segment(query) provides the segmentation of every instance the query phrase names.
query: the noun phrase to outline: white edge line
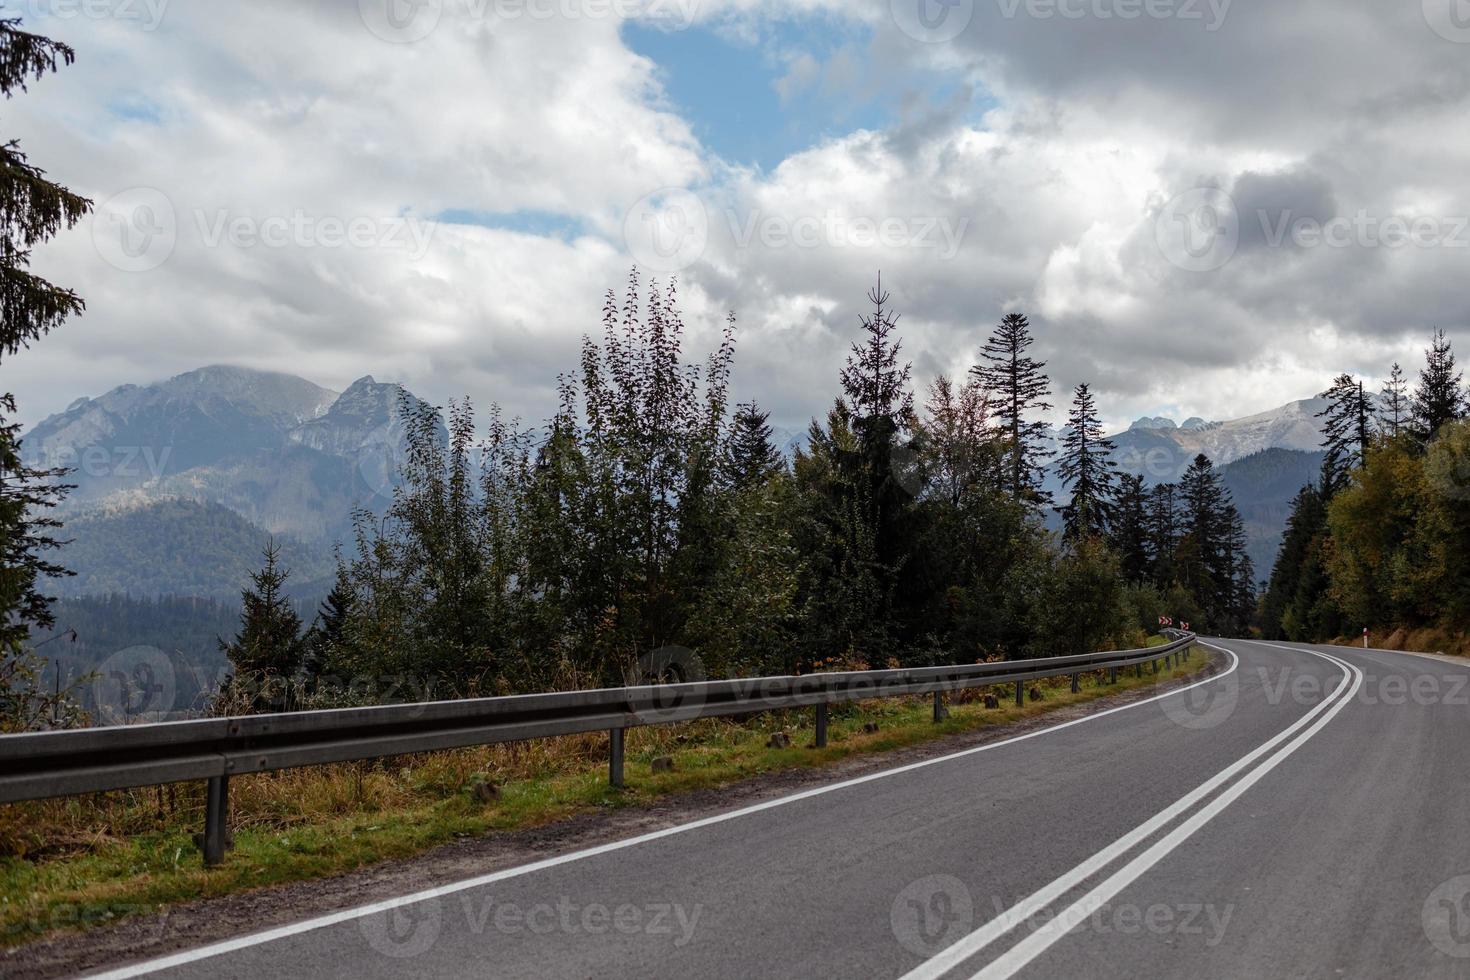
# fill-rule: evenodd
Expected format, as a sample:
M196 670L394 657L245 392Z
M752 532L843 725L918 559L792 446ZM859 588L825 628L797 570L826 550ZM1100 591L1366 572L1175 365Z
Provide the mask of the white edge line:
M618 841L608 843L385 900L222 941L86 976L92 980L123 980L176 967L331 926L359 918L497 882L712 825L883 778L950 761L1041 736L1166 698L1227 676L1236 670L1240 660L1231 652L1232 662L1227 670L1191 684L1155 696L1089 714L1082 717L1003 740L818 787Z
M900 980L935 980L956 967L1052 904L1056 900L1127 853L1213 792L1255 761L1308 724L1331 704L1351 676L1347 666L1339 663L1345 671L1342 681L1324 700L1289 726L1115 841L904 975ZM1200 641L1235 658L1233 651ZM1317 654L1326 659L1333 659L1324 654Z
M1000 957L972 976L970 980L1007 980L1075 928L1117 894L1145 873L1218 815L1240 796L1313 737L1353 700L1362 683L1363 673L1358 668L1328 655L1317 653L1349 671L1344 680L1352 679L1352 688L1333 703L1332 708L1313 725L1161 839Z

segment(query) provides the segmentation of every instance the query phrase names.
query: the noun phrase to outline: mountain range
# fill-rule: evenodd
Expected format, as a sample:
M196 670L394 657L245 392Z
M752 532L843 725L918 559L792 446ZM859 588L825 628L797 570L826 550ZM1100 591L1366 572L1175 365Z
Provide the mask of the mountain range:
M417 399L399 386L364 376L340 393L292 375L215 364L152 384L122 386L96 397L78 399L25 434L22 450L32 464L69 467L76 487L61 508L72 542L60 559L79 574L50 585L63 597L116 592L145 597L167 594L235 599L268 538L275 537L292 572L292 591L305 600L321 595L330 583L333 549L349 535L354 507L380 513L390 500L404 446L399 399ZM1226 421L1141 419L1113 438L1121 470L1142 473L1149 484L1176 480L1198 452L1216 461L1246 520L1259 573L1269 571L1291 496L1315 476L1320 462L1319 400L1307 399L1247 418ZM802 430L777 430L776 441L788 454L806 441ZM1052 492L1062 489L1053 466L1046 477Z

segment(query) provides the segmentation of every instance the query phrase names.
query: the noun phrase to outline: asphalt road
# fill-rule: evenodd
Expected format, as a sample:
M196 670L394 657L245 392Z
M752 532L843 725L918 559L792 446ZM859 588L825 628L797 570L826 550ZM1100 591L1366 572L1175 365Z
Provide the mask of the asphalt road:
M1068 977L1470 977L1470 667L1389 652L1215 640L1233 669L1188 688L1011 740L813 790L712 818L369 907L115 971L111 976L230 977Z

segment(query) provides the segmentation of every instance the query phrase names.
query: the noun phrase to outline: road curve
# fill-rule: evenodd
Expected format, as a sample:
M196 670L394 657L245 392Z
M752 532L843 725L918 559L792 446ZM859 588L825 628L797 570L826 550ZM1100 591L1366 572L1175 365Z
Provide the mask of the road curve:
M1470 836L1462 828L1470 794L1470 665L1391 652L1211 639L1230 669L1186 688L1012 739L810 790L722 815L359 909L114 970L99 976L232 977L487 977L879 977L1398 976L1461 977L1470 974Z

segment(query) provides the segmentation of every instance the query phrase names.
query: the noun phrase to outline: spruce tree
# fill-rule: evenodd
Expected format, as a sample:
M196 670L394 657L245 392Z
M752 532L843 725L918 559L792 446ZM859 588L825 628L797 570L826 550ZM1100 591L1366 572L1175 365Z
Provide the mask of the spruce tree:
M1105 437L1088 384L1077 385L1062 442L1059 473L1071 496L1066 504L1057 508L1063 518L1066 538L1071 541L1106 534L1113 521L1117 494L1117 463L1111 458L1115 446Z
M1150 537L1149 514L1150 496L1141 474L1124 474L1121 478L1111 542L1125 579L1131 583L1141 583L1148 578L1150 567Z
M264 549L264 566L251 576L253 586L243 591L241 628L233 641L220 641L220 647L229 659L237 677L249 684L272 679L291 679L302 668L304 652L300 617L282 589L290 571L279 566L279 547L271 540Z
M1329 400L1329 405L1315 416L1323 420L1323 447L1325 454L1323 469L1324 486L1329 494L1346 485L1350 470L1361 466L1371 439L1374 410L1371 396L1365 393L1362 383L1347 374L1340 374L1334 381L1333 386L1318 396Z
M840 378L847 402L853 413L855 424L867 443L872 446L892 447L896 439L910 431L914 417L912 393L909 389L911 364L898 362L902 344L897 335L897 317L885 308L890 295L881 288L881 276L878 283L868 294L867 298L874 308L873 313L859 318L865 337L853 343Z
M1450 343L1442 330L1436 330L1426 354L1426 366L1420 373L1412 404L1412 425L1414 433L1421 441L1429 441L1445 423L1462 417L1465 413L1465 400L1461 374L1455 370L1455 362Z
M306 676L314 680L328 671L346 640L346 628L353 604L353 591L345 568L339 568L333 587L319 605L317 619L304 637L304 650L303 669Z
M900 469L912 454L912 437L917 425L909 383L911 365L900 361L901 342L897 335L897 317L887 308L889 294L881 288L881 277L867 297L874 310L860 319L864 337L853 344L839 379L844 392L840 403L847 413L851 430L856 439L855 452L838 451L840 502L852 515L834 523L849 539L846 546L852 554L868 553L884 599L869 610L873 620L867 631L873 637L892 635L901 616L891 600L909 556L912 536L905 522L918 490L901 478ZM877 648L862 651L870 657L877 657Z
M1154 583L1161 588L1166 588L1175 581L1175 554L1178 543L1178 522L1175 484L1164 483L1155 486L1149 494L1147 523L1150 572Z
M1229 594L1234 571L1228 540L1230 529L1228 507L1233 508L1210 459L1199 453L1181 478L1179 489L1182 507L1182 533L1177 555L1179 580L1205 611L1212 625L1220 626L1229 608Z
M0 364L84 309L84 302L74 291L54 285L28 271L32 248L79 221L91 209L90 201L45 178L45 172L31 164L15 140L0 143L0 290ZM45 514L72 489L60 482L65 470L32 467L22 460L18 423L11 421L18 409L12 394L0 394L0 649L17 658L32 626L45 629L54 625L47 598L38 591L39 579L70 574L45 556L61 544L54 535L60 523ZM28 83L73 62L74 50L62 43L19 29L19 18L0 18L0 93L7 99L26 89Z
M1381 430L1391 438L1396 438L1410 421L1410 403L1407 391L1407 381L1399 363L1394 361L1389 378L1385 381L1378 397L1379 412L1378 417Z
M983 363L972 367L971 372L980 382L990 401L992 412L1009 443L1007 464L1009 489L1015 499L1039 506L1047 501L1041 486L1041 471L1045 453L1046 424L1033 416L1051 409L1049 380L1044 372L1045 362L1037 361L1026 353L1033 343L1028 318L1017 312L1005 316L979 352Z
M727 485L739 491L762 486L784 466L780 452L772 442L772 430L768 422L769 413L760 410L754 402L737 405L732 417L724 464Z

